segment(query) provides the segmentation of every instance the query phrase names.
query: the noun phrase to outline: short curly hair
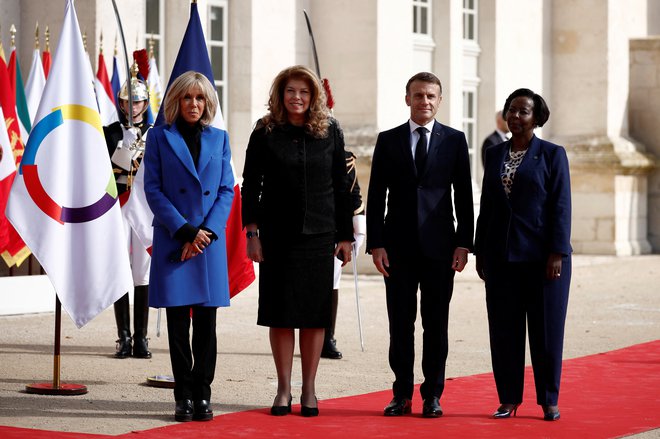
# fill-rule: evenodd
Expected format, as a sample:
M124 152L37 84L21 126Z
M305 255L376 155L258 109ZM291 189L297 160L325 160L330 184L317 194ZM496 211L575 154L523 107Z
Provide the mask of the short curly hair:
M526 88L520 88L511 93L505 102L503 109L503 117L505 118L512 101L518 97L526 97L531 99L534 105L533 110L533 114L536 126L541 127L548 121L550 115L550 111L546 102L542 97L531 90Z

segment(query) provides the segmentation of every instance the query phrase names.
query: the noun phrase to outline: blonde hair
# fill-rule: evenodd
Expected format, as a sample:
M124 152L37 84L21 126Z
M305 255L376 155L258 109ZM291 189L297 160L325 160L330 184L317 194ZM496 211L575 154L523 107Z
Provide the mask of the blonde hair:
M315 138L322 138L327 136L329 124L330 125L326 94L317 77L311 70L306 67L300 65L296 65L282 70L275 78L270 89L268 104L269 113L261 119L269 132L276 126L288 123L288 117L286 109L283 102L284 98L284 89L291 79L303 80L308 86L311 92L310 105L305 115L305 121L304 126L306 131Z
M182 98L195 87L199 87L205 99L205 103L204 110L200 119L200 124L205 127L211 125L214 119L218 106L217 93L213 86L204 74L193 71L187 71L179 76L170 86L165 97L164 108L165 121L170 125L176 121L180 114L180 99Z

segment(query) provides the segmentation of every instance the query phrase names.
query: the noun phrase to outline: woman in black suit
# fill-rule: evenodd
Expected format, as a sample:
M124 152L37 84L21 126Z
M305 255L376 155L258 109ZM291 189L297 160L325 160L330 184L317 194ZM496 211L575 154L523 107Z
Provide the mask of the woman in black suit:
M294 66L280 72L271 86L268 114L259 121L249 140L243 174L242 199L242 215L247 234L247 256L260 264L258 325L270 327L270 342L278 377L278 390L271 411L272 415L284 415L291 412L291 377L295 339L294 328L300 328L299 339L302 369L301 415L316 416L318 411L315 389L315 379L324 338L324 329L331 326L333 274L334 256L339 255L346 263L350 261L353 235L351 218L350 193L346 178L346 166L343 135L336 121L329 116L324 92L313 72L302 66Z
M485 282L493 371L501 405L494 414L495 418L509 418L522 402L524 381L526 322L528 330L537 404L542 406L545 421L559 420L558 398L561 370L564 330L571 274L571 200L569 167L565 148L535 137L534 128L543 126L551 114L543 98L529 89L517 89L506 99L503 112L512 135L511 140L487 149L479 218L477 222L475 245L477 272Z

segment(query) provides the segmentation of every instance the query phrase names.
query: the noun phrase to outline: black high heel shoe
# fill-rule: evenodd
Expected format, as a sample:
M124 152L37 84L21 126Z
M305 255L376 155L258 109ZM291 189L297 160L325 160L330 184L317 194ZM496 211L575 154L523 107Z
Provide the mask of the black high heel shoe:
M301 415L304 417L315 417L319 415L318 402L318 400L315 395L315 399L317 406L318 407L308 407L302 404L302 396L301 399Z
M493 414L493 418L498 419L508 418L513 415L515 417L517 413L517 409L521 404L501 404L497 411Z
M271 415L276 416L283 416L288 414L291 413L292 395L290 394L289 396L288 405L284 406L277 406L273 405L271 408Z
M555 421L560 419L560 413L558 407L559 406L544 406L546 405L542 406L542 407L544 414L544 420L547 421Z

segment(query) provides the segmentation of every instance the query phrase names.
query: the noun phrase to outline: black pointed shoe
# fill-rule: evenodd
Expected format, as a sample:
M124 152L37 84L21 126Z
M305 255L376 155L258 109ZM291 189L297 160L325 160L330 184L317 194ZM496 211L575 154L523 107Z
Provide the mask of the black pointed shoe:
M186 399L184 400L180 400L176 401L175 408L175 421L180 422L187 422L192 421L193 417L193 405L191 400Z
M554 406L542 406L542 407L544 414L544 420L547 421L556 421L560 419L560 413L557 405Z
M213 412L211 408L210 401L206 400L196 400L193 404L193 414L192 419L196 421L209 421L213 419Z
M432 397L424 400L422 414L423 417L430 418L435 418L439 417L443 415L443 411L440 405L438 397Z
M288 404L284 406L277 406L273 405L271 408L271 415L276 416L283 416L291 413L292 396L290 393L288 401Z
M318 402L318 400L315 395L315 397L316 407L313 407L305 406L302 401L302 396L301 399L301 416L306 417L315 417L319 415Z
M388 405L384 409L384 416L401 416L405 414L410 414L412 406L412 401L406 398L394 397Z
M516 417L517 409L521 404L501 404L500 406L493 415L493 418L498 419L510 418L512 416Z

